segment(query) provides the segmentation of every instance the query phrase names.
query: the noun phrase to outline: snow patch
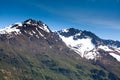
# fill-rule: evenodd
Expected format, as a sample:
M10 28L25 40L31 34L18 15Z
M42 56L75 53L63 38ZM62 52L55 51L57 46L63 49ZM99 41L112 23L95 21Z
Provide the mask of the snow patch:
M44 37L44 36L38 29L37 27L36 29L40 36Z
M85 56L85 58L93 60L94 59L97 57L99 53L97 52L88 52Z
M39 38L39 35L36 35L37 38Z
M66 33L70 31L67 29L63 29L62 32L66 32Z
M120 63L120 55L114 54L116 53L109 53L109 54L119 61Z
M59 35L68 47L69 47L73 50L80 55L82 56L80 57L84 57L84 55L86 52L87 51L88 52L94 49L95 46L93 45L90 38L82 39L74 40L73 37L74 36L66 37ZM91 54L90 56L92 56Z
M44 26L43 29L49 33L50 32L48 28L45 24L42 25Z
M97 48L102 49L105 51L114 51L112 50L107 46L101 45Z
M33 30L32 29L33 34L35 34L37 33Z
M23 24L19 22L14 24L17 24L19 26L23 26Z
M31 20L27 21L29 22L26 22L26 24L31 24Z
M80 36L82 34L80 32L75 35L76 36Z
M34 35L30 32L28 33L32 36Z
M120 47L112 46L110 47L115 48L113 49L119 53L120 53Z
M46 25L44 23L42 27L40 25L39 28L41 29L49 33L50 33L50 31Z
M2 29L0 29L0 34L11 34L13 32L17 33L16 34L20 33L20 30L18 29L16 29L16 27L11 28L12 26L11 24L10 26Z

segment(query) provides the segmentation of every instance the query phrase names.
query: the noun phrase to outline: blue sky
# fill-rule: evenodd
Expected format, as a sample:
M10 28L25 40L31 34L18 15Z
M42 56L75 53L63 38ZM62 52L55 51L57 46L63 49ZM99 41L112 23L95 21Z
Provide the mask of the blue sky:
M77 28L82 30L86 30L90 31L94 33L100 37L104 39L108 39L119 40L120 42L120 36L119 38L120 32L120 0L0 0L0 26L1 28L7 26L16 22L20 22L25 20L29 18L34 18L32 19L40 20L44 22L53 30L60 30L60 29L72 27Z

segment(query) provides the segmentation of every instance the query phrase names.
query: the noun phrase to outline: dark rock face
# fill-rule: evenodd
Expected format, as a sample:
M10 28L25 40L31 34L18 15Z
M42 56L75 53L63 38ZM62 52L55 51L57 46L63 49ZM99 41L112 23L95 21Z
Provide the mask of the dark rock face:
M66 37L73 36L78 33L80 32L80 30L72 28L67 29L67 32L62 31L58 31L60 34Z
M119 41L107 40L103 40L103 43L107 45L113 46L120 47L120 42Z

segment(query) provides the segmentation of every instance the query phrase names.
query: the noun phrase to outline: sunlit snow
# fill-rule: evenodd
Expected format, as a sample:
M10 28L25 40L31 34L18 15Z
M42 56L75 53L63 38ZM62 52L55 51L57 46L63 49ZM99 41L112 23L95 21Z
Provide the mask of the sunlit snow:
M17 24L18 26L22 26L24 25L20 22L14 24Z
M107 46L101 45L100 45L98 48L102 49L106 51L114 51L112 50Z
M75 40L74 41L73 36L67 37L67 38L63 36L60 35L60 36L62 39L66 44L66 45L72 49L80 55L82 56L80 57L84 57L84 56L86 53L87 52L91 51L94 47L95 46L91 43L91 39L90 38L82 39ZM92 55L90 55L90 56L94 56ZM90 58L89 56L89 53L88 56ZM92 58L94 57L90 57Z
M11 26L1 29L0 30L0 34L6 34L14 32L19 33L21 31L18 29L16 29L16 27L11 28Z
M108 53L115 58L120 62L120 55L118 55L114 53Z
M49 33L50 32L48 28L45 24L42 25L45 27L41 28L45 31Z

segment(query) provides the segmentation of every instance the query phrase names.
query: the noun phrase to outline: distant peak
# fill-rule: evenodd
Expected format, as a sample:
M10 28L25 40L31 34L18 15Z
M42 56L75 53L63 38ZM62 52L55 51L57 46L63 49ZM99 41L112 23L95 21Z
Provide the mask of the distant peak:
M23 24L27 24L36 25L44 24L43 23L42 21L38 21L33 19L28 19L24 21Z
M48 33L52 32L51 31L46 24L45 25L42 21L38 21L33 19L28 19L22 22L13 24L5 28L0 30L0 34L10 34L14 32L16 33L17 31L17 33L21 31L28 30L32 30L30 31L37 29L38 30L42 30Z
M24 21L27 21L25 22L32 21L36 21L34 19L30 18Z
M67 29L63 29L62 32L74 32L78 33L82 30L80 30L73 28L69 28Z
M43 23L43 22L39 20L39 21L32 19L28 19L24 21L23 24L24 25L29 26L30 28L30 26L39 28L47 32L50 32L50 30L47 25Z
M60 34L61 35L65 36L65 37L75 36L75 35L80 33L82 37L83 38L88 37L93 38L98 38L95 34L89 31L76 29L74 28L67 28L69 29L65 29L58 31ZM66 36L66 35L67 35L68 36ZM85 37L83 37L83 36L84 36Z
M82 32L81 30L73 28L67 28L69 29L65 29L58 31L59 34L64 36L67 37L73 36Z
M81 32L81 30L73 28L72 28L67 29L71 32L76 32L77 33Z
M25 23L35 23L38 22L32 19L28 19L23 22Z

